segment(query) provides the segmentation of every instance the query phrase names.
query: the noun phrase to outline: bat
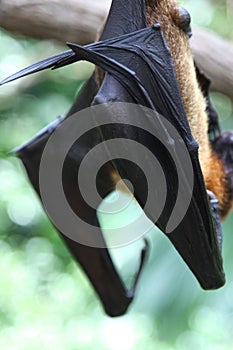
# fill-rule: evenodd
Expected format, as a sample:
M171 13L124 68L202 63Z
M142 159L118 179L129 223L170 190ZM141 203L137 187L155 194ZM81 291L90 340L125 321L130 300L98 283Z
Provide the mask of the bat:
M110 11L101 35L99 41L85 46L69 43L70 50L43 60L3 80L0 85L33 73L49 68L56 69L81 60L86 60L93 63L105 72L103 80L99 81L98 74L94 73L85 85L65 118L60 118L44 129L30 141L15 150L26 168L30 181L44 203L41 186L40 169L49 143L49 157L46 164L52 168L64 147L64 141L51 143L53 136L58 134L75 113L81 113L90 107L94 114L93 119L96 127L82 135L79 140L73 143L64 161L62 173L63 190L74 213L89 225L75 227L75 239L73 239L56 225L67 246L88 277L100 299L107 314L113 317L124 314L133 300L137 283L143 267L148 249L147 241L141 253L141 261L133 286L127 291L113 263L99 224L97 210L100 200L93 209L83 198L82 188L77 185L77 172L81 169L83 160L89 151L104 141L118 141L124 138L131 142L122 145L118 142L119 148L129 155L127 159L119 158L112 148L106 150L106 161L99 170L96 180L96 187L101 200L114 190L119 179L129 180L133 185L135 198L151 221L165 233L204 289L213 289L221 287L225 282L221 253L222 232L220 219L226 215L232 205L232 191L220 181L224 177L230 185L231 177L228 172L230 161L232 136L231 132L221 134L217 116L208 94L209 80L195 67L187 43L190 36L190 17L187 11L179 7L174 0L147 1L139 0L113 0ZM158 210L153 195L163 198L163 194L153 181L149 184L141 168L137 165L142 163L141 148L136 149L128 147L131 143L141 145L159 161L165 175L167 190L162 211ZM219 181L217 190L208 169L217 164L219 168ZM192 170L191 176L183 162L180 151L184 147L187 151L189 164ZM86 169L86 175L91 174L96 165L94 160ZM150 175L154 173L154 164L147 162L146 167ZM98 123L101 113L107 116L108 123ZM170 220L175 217L181 218L176 225L172 225ZM184 59L176 58L175 50L179 50ZM197 126L204 125L202 135L194 123L195 119ZM82 128L82 117L76 120L77 126ZM129 114L126 105L130 105L135 113ZM223 205L225 196L229 197L227 207ZM193 112L186 101L192 99ZM192 96L185 97L191 86ZM210 161L212 166L205 163L210 154ZM179 137L170 132L173 127ZM95 226L95 236L90 228ZM153 201L147 205L148 197ZM58 209L58 216L64 215ZM174 38L178 39L174 47ZM82 244L83 240L89 244ZM53 178L50 183L53 187Z

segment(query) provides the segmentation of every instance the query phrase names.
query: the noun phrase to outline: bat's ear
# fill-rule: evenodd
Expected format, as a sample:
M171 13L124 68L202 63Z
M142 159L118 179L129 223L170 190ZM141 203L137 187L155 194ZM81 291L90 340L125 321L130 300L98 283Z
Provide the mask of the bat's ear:
M100 35L100 40L104 40L115 37L132 32L133 32L146 27L146 16L145 5L144 0L112 0L112 4L110 10L106 23L101 36Z

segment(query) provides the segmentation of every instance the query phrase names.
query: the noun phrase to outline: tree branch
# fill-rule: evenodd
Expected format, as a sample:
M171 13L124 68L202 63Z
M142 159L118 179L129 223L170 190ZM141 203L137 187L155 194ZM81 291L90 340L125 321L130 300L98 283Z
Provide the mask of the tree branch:
M67 0L65 1L59 0L0 0L0 27L11 32L39 39L54 39L64 43L67 41L76 42L80 44L86 44L94 41L98 30L108 11L109 7L109 1L79 0Z
M64 43L67 41L76 42L80 44L86 44L95 40L96 34L103 20L108 12L110 1L78 0L68 0L64 1L58 0L0 0L0 27L12 32L40 39L54 39ZM195 28L193 37L191 43L197 64L212 80L212 89L228 95L233 100L233 66L232 62L233 52L233 43L228 42L205 30Z
M209 76L212 82L211 86L212 90L217 91L229 96L233 101L233 66L232 62L233 52L233 43L227 41L215 35L211 32L207 30L200 29L195 28L193 37L191 40L191 44L193 51L195 59L199 68L208 76Z

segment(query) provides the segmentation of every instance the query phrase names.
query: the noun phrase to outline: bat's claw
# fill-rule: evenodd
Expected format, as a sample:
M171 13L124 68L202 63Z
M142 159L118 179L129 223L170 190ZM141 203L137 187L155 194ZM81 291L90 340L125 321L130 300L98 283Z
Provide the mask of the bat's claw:
M221 253L222 247L222 236L223 238L222 227L220 217L219 202L215 195L212 191L208 190L207 189L208 198L209 196L210 205L212 209L213 217L216 229L216 237L218 242L218 246Z
M135 280L132 287L127 293L127 297L132 298L134 297L135 291L137 287L138 282L143 268L148 251L149 244L147 240L145 238L144 241L145 245L141 252L141 258L139 268L135 278Z

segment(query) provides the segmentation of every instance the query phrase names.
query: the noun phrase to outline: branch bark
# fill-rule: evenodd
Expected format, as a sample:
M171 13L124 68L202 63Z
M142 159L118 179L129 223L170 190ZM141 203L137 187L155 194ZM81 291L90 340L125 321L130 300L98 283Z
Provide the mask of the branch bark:
M100 1L88 0L67 0L65 1L59 0L0 0L0 27L8 31L19 34L39 39L54 39L64 43L67 41L78 42L81 44L86 44L95 40L96 34L109 9L109 1L104 0Z
M64 43L67 41L76 42L80 44L86 44L94 41L98 30L109 9L110 1L104 0L100 1L86 0L68 0L64 1L58 0L0 0L0 27L11 32L39 39L54 39ZM191 43L197 64L212 80L212 89L227 95L233 100L233 66L232 62L233 52L233 43L228 42L208 31L195 28L193 37Z
M195 59L197 63L199 68L208 76L209 76L212 82L211 86L212 90L217 91L229 96L233 101L233 60L232 62L233 54L233 43L222 39L211 32L210 31L197 28L195 28L193 37L191 40L191 44Z

